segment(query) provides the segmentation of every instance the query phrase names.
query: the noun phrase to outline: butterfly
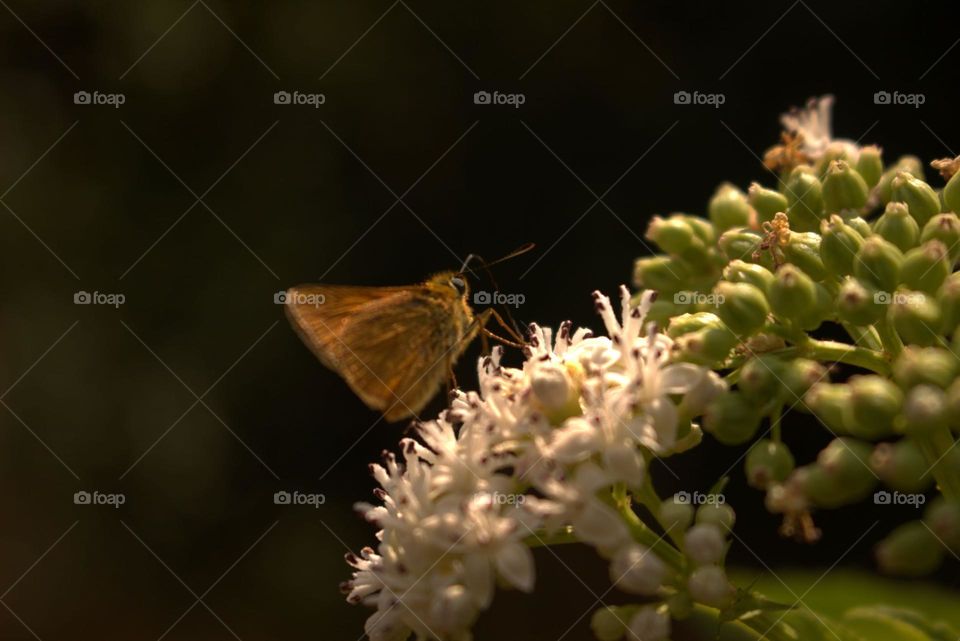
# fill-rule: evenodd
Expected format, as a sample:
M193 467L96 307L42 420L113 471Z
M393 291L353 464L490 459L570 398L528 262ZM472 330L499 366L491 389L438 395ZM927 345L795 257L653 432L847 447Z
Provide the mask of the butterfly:
M522 348L522 340L491 306L475 316L469 301L470 289L465 275L464 270L440 272L417 285L376 287L310 284L293 287L286 292L285 311L293 327L322 364L340 375L352 390L369 408L381 412L387 421L394 422L417 415L432 398L444 382L452 379L452 367L477 335L488 336L507 344ZM513 341L500 337L486 329L486 324L492 316L518 340ZM529 251L533 246L527 245L498 261Z

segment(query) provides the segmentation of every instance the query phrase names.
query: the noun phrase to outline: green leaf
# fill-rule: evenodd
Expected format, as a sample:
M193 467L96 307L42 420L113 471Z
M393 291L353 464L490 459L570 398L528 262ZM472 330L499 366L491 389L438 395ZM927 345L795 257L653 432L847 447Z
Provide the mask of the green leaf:
M920 613L912 610L887 606L870 606L854 608L846 613L844 618L853 621L882 621L891 624L905 625L923 634L923 638L932 641L957 641L960 637L960 632L945 622L940 621L934 622Z

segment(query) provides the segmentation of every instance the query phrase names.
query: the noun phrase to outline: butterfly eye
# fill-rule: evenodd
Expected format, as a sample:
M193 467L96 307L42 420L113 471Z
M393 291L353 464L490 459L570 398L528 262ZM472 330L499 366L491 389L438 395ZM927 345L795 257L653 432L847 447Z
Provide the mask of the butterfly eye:
M450 281L451 286L457 290L458 294L463 295L466 290L466 285L463 279L457 277L453 277Z

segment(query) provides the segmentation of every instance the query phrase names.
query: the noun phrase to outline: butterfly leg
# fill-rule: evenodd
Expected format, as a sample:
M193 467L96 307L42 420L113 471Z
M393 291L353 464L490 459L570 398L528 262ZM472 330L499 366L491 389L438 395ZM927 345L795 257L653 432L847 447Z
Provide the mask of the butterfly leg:
M518 348L524 348L524 343L523 338L519 336L515 330L507 324L497 311L493 308L487 308L480 313L477 318L484 350L485 352L489 351L486 339L488 337L507 345ZM515 340L506 339L485 328L487 323L492 316L503 329Z

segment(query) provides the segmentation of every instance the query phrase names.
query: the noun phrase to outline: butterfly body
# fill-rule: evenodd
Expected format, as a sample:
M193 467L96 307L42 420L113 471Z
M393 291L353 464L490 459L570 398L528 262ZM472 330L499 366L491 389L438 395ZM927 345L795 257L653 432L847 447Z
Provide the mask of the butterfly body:
M462 276L454 272L442 272L417 285L394 287L368 287L325 285L300 285L287 291L285 307L287 316L302 339L323 364L341 376L360 399L370 408L382 412L386 421L396 421L415 415L425 406L448 377L452 366L477 334L479 327L468 301L469 288Z

